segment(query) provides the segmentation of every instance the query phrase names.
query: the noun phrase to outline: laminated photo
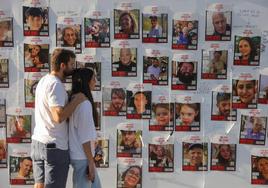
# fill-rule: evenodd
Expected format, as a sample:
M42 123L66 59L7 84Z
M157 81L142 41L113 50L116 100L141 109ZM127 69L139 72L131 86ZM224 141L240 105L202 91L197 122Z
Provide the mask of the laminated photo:
M6 137L8 143L30 143L31 141L31 137L32 119L32 115L17 114L15 115L7 114L7 118Z
M168 65L169 59L167 56L157 57L143 56L143 83L150 83L153 85L157 85L161 86L164 85L168 85Z
M109 48L110 46L110 18L106 17L99 11L93 11L91 16L84 18L84 32L85 48Z
M24 36L49 36L49 8L47 7L33 7L23 6L23 28Z
M168 15L164 7L149 7L149 6L144 8L144 12L142 14L142 42L145 43L167 43L168 41Z
M9 88L9 59L6 57L1 57L1 54L0 57L0 88Z
M227 79L227 68L228 62L227 64L228 58L228 51L226 50L202 50L202 67L201 78L204 79Z
M247 36L235 35L234 42L234 60L233 64L235 65L246 66L259 66L260 60L261 37L259 36Z
M49 44L30 44L24 43L24 71L27 72L49 72Z
M182 145L183 149L182 160L182 170L185 171L207 171L208 169L208 144L206 143L193 143L183 142Z
M10 184L13 185L33 185L34 183L32 164L33 162L30 156L30 144L13 144L9 145L9 149L8 147L9 155L9 172Z
M122 7L116 7L119 9L114 9L114 39L139 39L140 37L140 22L139 24L140 16L140 10L135 8L136 7L131 7L127 9L126 9Z
M104 138L102 139L97 139L95 142L94 159L95 164L96 168L108 168L109 166L109 140Z
M223 144L215 143L211 143L211 163L210 168L211 170L222 171L235 171L236 169L236 144L222 143Z
M14 43L13 32L13 18L11 17L3 17L5 18L0 18L0 47L13 47Z
M82 52L81 35L81 23L80 23L78 18L66 17L59 17L57 21L56 30L56 43L57 47L71 47L75 48L75 53L80 53Z
M172 21L172 49L177 50L197 50L198 42L198 21L194 19L196 18L190 13L184 13L178 14L178 12L176 17L175 15Z
M140 159L130 158L125 158L123 159L118 159L117 170L117 188L129 188L133 187L138 188L142 188L142 162Z
M102 91L103 97L102 96L103 104L103 115L106 116L126 116L126 92L125 88L117 87L104 87Z
M111 68L112 70L112 77L136 77L137 75L137 48L132 48L126 47L128 48L121 48L113 47L111 48L112 58Z

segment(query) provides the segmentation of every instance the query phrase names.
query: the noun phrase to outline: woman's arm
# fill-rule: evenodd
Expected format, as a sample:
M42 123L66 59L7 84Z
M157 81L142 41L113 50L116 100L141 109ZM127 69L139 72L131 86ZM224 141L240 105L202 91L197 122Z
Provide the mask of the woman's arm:
M91 142L89 141L87 142L86 142L82 144L84 152L88 160L89 165L88 166L88 179L93 182L94 182L95 176L95 165L93 156L91 150Z

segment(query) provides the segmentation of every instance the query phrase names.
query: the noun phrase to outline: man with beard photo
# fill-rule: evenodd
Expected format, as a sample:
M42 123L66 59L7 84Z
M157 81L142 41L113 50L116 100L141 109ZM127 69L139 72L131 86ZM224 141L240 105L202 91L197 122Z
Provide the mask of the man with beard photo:
M227 120L227 119L230 115L231 109L231 94L229 93L217 93L216 99L217 103L216 106L218 107L218 111L217 115L224 116L224 119Z
M113 88L111 91L111 101L110 105L108 109L108 111L115 112L119 112L126 111L125 100L125 92L123 88Z
M180 64L179 62L177 73L176 77L177 76L179 80L180 81L176 84L178 84L193 85L193 81L197 80L196 79L196 73L194 73L194 63L192 62L181 62Z

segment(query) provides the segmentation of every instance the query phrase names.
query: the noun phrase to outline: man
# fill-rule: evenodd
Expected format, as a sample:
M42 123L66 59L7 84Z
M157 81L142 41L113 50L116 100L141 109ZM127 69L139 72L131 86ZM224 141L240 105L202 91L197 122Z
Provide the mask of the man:
M227 21L225 16L223 12L214 12L212 15L212 23L214 28L214 32L213 35L219 36L223 36L230 35L231 33L231 28L229 24L227 24Z
M25 13L26 21L28 28L28 30L36 31L40 31L44 20L43 19L43 13L41 8L31 7L30 8L29 7Z
M231 94L229 93L217 93L216 100L217 101L218 113L217 115L224 116L224 120L225 119L230 116L231 108Z
M265 135L262 131L263 129L263 125L264 127L265 123L262 117L254 117L253 121L253 125L252 128L247 128L246 133L246 134L245 138L259 140L265 140Z
M210 63L208 65L209 69L209 73L216 74L224 74L226 73L225 66L225 62L221 59L222 55L222 51L214 51L213 56L214 56Z
M116 71L131 72L135 71L136 69L136 63L132 61L132 57L131 50L130 48L121 48L120 51L120 56L119 61L113 64L118 66Z
M203 154L204 146L202 144L196 143L195 144L191 144L188 149L188 154L190 162L189 163L190 166L202 167L203 165Z
M63 82L66 77L72 74L75 63L75 55L72 51L63 49L55 49L51 57L52 71L41 79L38 84L36 89L35 104L35 126L32 138L32 154L35 184L34 188L43 188L44 186L47 188L65 188L69 166L68 137L68 126L66 120L73 112L78 105L86 99L84 95L80 93L74 96L71 101L67 104L68 98Z
M183 62L178 65L178 67L177 76L180 82L187 85L191 85L192 83L192 81L196 80L196 75L192 72L194 72L194 66L193 62Z
M147 68L147 73L151 74L150 75L150 79L153 80L158 80L159 76L161 72L160 63L158 59L154 57L152 58L151 59L152 64Z
M162 37L162 27L158 24L158 20L157 16L151 16L149 17L151 21L151 28L149 33L149 37L154 37L159 38L157 37Z
M76 47L76 45L78 38L77 34L75 29L71 27L65 27L62 32L63 46L70 47Z
M111 91L111 101L110 105L108 109L108 111L119 112L127 110L125 108L125 93L124 89L120 88L113 88Z
M20 159L19 167L18 176L17 174L16 179L28 179L30 178L30 174L32 170L32 159L29 157L24 157Z

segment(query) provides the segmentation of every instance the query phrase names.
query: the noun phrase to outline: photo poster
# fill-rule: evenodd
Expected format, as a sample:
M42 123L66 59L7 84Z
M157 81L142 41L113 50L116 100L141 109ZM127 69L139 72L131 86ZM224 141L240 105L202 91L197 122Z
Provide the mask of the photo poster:
M88 68L94 71L96 80L95 89L92 91L101 91L101 62L100 58L97 57L93 55L87 54L77 54L76 59L76 67L79 68Z
M237 109L255 109L257 108L258 88L258 78L257 74L253 71L248 70L248 72L239 72L235 71L233 72L232 85L233 89L232 90L232 108Z
M110 46L110 19L108 13L103 11L94 10L85 15L84 22L84 34L85 48L109 48Z
M267 172L268 164L268 151L267 149L255 148L251 151L251 184L258 185L268 185L268 176Z
M6 127L4 127L0 126L0 169L3 168L7 168L7 159L8 153L7 149L6 134Z
M198 62L194 57L193 55L189 54L175 54L174 53L172 62L171 89L174 90L193 91L197 90L197 78Z
M260 31L246 28L244 31L238 31L234 37L234 59L233 63L234 65L245 66L258 66L260 65L260 61L261 41L261 35Z
M24 89L25 103L25 107L30 108L34 108L35 104L35 93L37 85L40 79L48 73L45 72L26 72L24 75Z
M6 121L7 123L6 118L6 99L0 98L0 127L6 127Z
M94 160L96 168L108 168L109 166L109 139L102 135L99 135L98 133L97 140L95 142L94 156Z
M142 188L142 159L136 158L118 158L117 161L117 188L124 188L131 187Z
M71 47L75 48L75 53L80 53L82 52L81 33L81 19L78 17L65 17L62 16L58 17L56 25L56 41L57 47Z
M142 19L142 42L145 43L167 43L168 41L168 9L167 7L153 6L147 6L143 8Z
M96 130L101 130L102 128L102 113L101 115L102 111L102 96L100 91L93 91L92 93L94 101L94 105L97 111L98 116L97 121L97 125L95 125Z
M162 173L160 172L170 173L174 172L174 140L172 139L168 139L167 141L167 136L169 135L164 135L152 137L151 140L148 144L148 162L149 172Z
M125 40L121 40L123 41L116 41L112 43L111 54L112 58L111 59L111 63L112 77L137 77L137 59L138 61L137 47L135 44Z
M138 122L132 121L134 122L129 122L121 123L117 125L117 158L125 157L130 158L141 158L142 156L142 131L140 125L140 123Z
M5 52L4 51L0 51L0 88L9 88L9 79L10 81L9 74L9 55Z
M265 145L266 138L267 120L267 115L264 110L258 109L252 109L250 110L241 110L240 121L240 135L239 142L240 144L259 145Z
M132 82L127 87L126 93L127 95L127 109L126 118L129 119L150 119L151 117L151 111L152 89L152 85L150 84L144 84Z
M140 8L138 4L137 3L128 1L129 2L120 2L115 5L114 14L114 39L139 39L140 37Z
M209 4L207 11L206 9L206 22L205 37L205 41L231 41L232 25L232 13L231 6L226 4L219 3Z
M49 36L49 11L48 2L43 0L40 1L25 1L22 8L23 14L22 19L23 17L23 30L24 36Z
M203 101L202 97L198 95L176 95L175 110L175 131L182 131L199 132L201 128L201 113L202 115L201 109L201 105Z
M152 102L152 119L149 120L149 131L173 131L174 129L174 114L175 110L174 107L174 103L172 102L171 101L170 97L164 94L157 93L157 95L153 95Z
M13 24L13 16L10 12L2 10L0 10L0 27L2 32L0 32L0 47L13 47L14 45L14 41Z
M6 132L7 123L6 118L6 100L2 98L0 98L0 168L7 168L7 157L8 153L7 149Z
M202 50L202 56L201 75L201 79L218 80L226 80L227 78L228 55L228 50L225 50L223 46L218 43L213 43L205 49Z
M31 135L32 131L31 131L33 123L32 120L32 114L29 109L24 109L12 107L7 110L7 120L6 133L6 137L7 143L31 143Z
M33 173L32 164L32 160L30 156L30 144L10 144L8 145L9 157L9 174L10 184L13 185L33 185L34 183Z
M236 169L236 144L234 144L230 143L230 139L228 136L224 135L217 135L219 136L215 136L212 138L211 147L211 151L210 170L215 171L235 171Z
M182 143L182 170L185 171L207 171L208 169L208 143L205 142L201 140L202 139L198 136L190 136L186 138L185 138Z
M102 90L103 110L103 116L126 116L126 90L124 86L118 81L111 81L109 84L109 85L104 86Z
M268 68L263 68L265 69L260 70L259 87L258 103L261 104L266 104L264 105L268 104Z
M172 22L172 49L177 50L197 50L198 42L198 17L193 13L180 13L176 12L174 16Z
M147 49L145 49L145 53L143 57L143 83L151 83L152 85L167 86L169 81L168 79L169 77L168 73L169 71L169 61L168 52L163 50Z
M44 37L27 37L24 41L24 71L27 72L49 72L50 68L49 57L49 42L47 38L45 40Z
M212 90L212 94L211 119L213 121L236 121L237 117L237 110L232 108L231 92L231 88L229 85L221 84Z

